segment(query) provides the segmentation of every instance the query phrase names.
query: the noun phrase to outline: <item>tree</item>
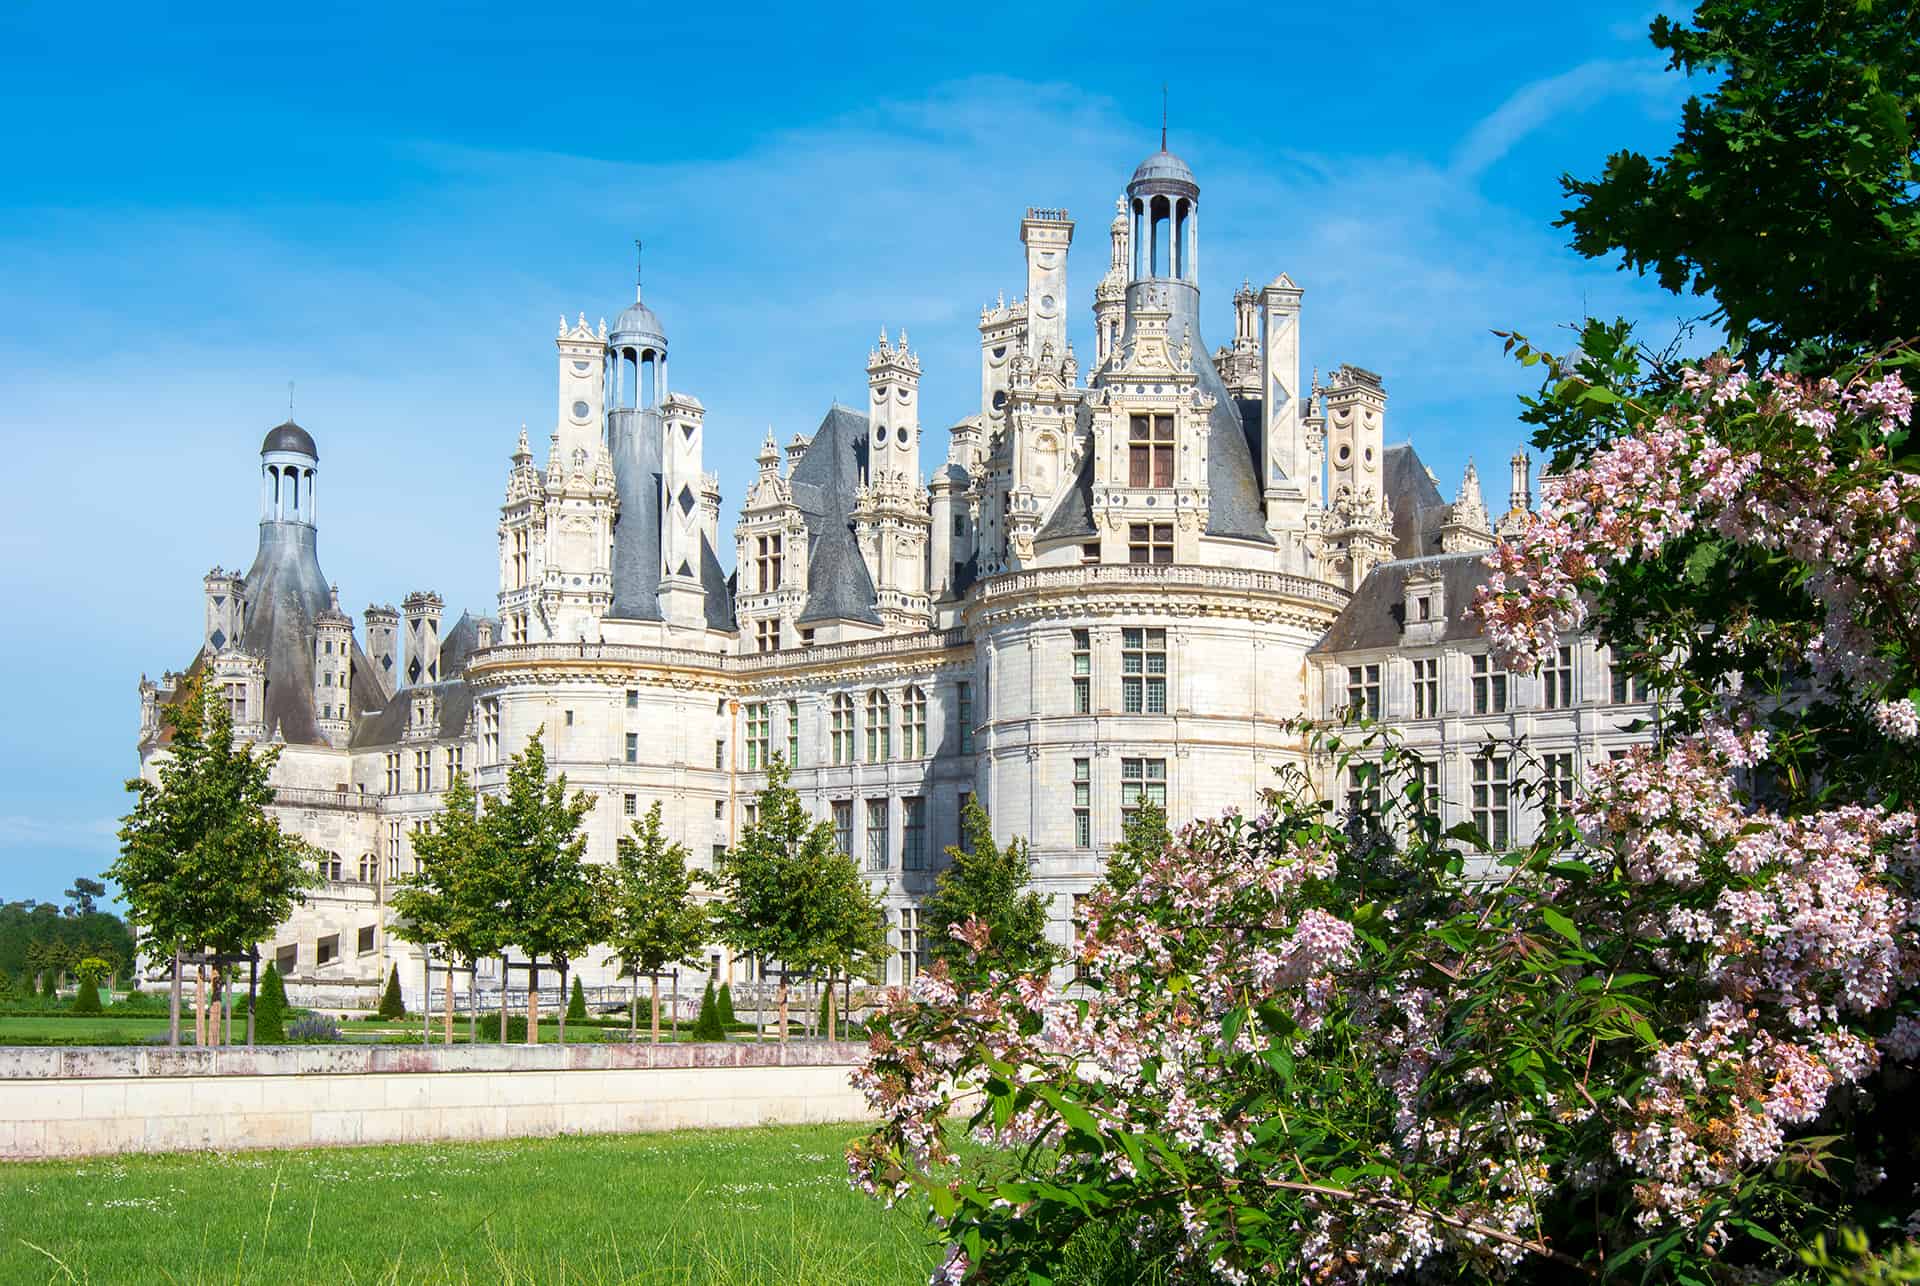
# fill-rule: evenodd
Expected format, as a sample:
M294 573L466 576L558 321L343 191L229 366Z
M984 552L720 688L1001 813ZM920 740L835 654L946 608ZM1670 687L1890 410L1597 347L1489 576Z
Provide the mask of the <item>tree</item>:
M685 846L664 836L660 804L656 802L619 840L612 872L612 931L607 940L624 971L635 978L645 974L650 980L651 1039L658 1044L660 1034L658 973L672 965L695 965L713 927L707 910L693 898L699 875L689 870L689 855ZM636 1018L630 1005L630 1030Z
M49 1000L56 999L58 994L57 986L60 971L56 969L49 969L43 974L42 983L42 997Z
M1704 0L1689 22L1655 18L1651 42L1668 55L1671 70L1713 76L1711 91L1688 99L1673 148L1655 161L1630 150L1612 155L1598 180L1561 180L1573 203L1559 223L1573 230L1573 248L1589 258L1620 253L1623 268L1654 273L1664 288L1712 297L1734 343L1766 358L1800 354L1821 362L1860 356L1892 338L1920 336L1920 61L1914 9L1902 0L1828 4L1797 0Z
M396 1021L407 1017L396 962L392 967L377 1009L377 1015L381 1020Z
M719 1016L722 1023L730 1026L738 1021L736 1017L733 1005L730 983L723 983L720 987L717 995Z
M81 960L74 968L78 981L78 988L72 1010L76 1014L99 1014L102 1010L98 987L101 980L111 975L112 967L110 961L97 957L88 957Z
M278 746L255 751L235 740L228 708L197 675L184 681L178 700L161 712L170 740L156 763L157 782L136 777L126 784L137 800L120 829L121 852L108 874L118 884L152 961L172 961L175 976L170 1018L170 1041L178 1044L179 1002L178 953L194 946L237 955L250 949L287 919L305 888L317 882L316 850L304 840L286 833L266 810L275 797L271 777L280 752Z
M778 961L789 972L866 972L876 968L886 955L884 911L877 897L869 891L850 857L839 851L829 822L812 822L789 782L790 770L778 756L770 766L767 785L758 793L756 821L747 827L738 845L719 859L714 882L720 894L715 923L722 938L741 953ZM790 988L784 971L777 994L782 1041L788 1038Z
M80 876L64 894L69 901L64 913L70 916L91 915L97 913L96 900L106 894L106 885L100 881Z
M700 1009L692 1031L692 1039L696 1041L721 1041L727 1038L726 1030L722 1025L711 978L706 983Z
M584 791L569 796L564 773L549 781L541 733L537 730L523 751L509 762L505 792L485 799L482 824L488 856L500 881L500 940L520 946L532 961L553 961L565 982L569 961L611 934L610 884L604 868L585 863L584 819L594 806L595 797ZM530 974L528 1005L529 1042L538 1040L538 997ZM563 1010L558 1037L565 1042L565 1015Z
M577 974L573 977L572 988L566 1010L567 1021L585 1021L588 1015L587 1004L581 979Z
M969 797L961 820L971 844L947 848L948 866L938 876L935 890L923 910L929 952L936 961L945 961L950 971L967 969L980 962L1004 968L1029 972L1047 968L1058 956L1057 949L1046 940L1047 898L1031 890L1031 862L1027 840L1014 836L1003 848L994 842L990 818L977 802ZM953 932L974 922L986 927L985 947L975 952Z
M254 1030L256 1043L283 1043L286 1039L284 1022L289 1008L282 978L274 961L269 961L262 976L254 1007Z
M1142 801L1124 821L1121 841L1110 853L1103 874L1103 884L1114 891L1123 891L1136 882L1142 870L1164 852L1173 839L1164 810L1150 801Z
M454 773L440 810L411 836L417 868L398 881L390 900L395 913L391 933L428 949L439 948L447 963L473 967L480 958L497 953L503 944L500 905L505 894L499 865L494 860L489 829L470 781L463 773ZM446 974L443 1037L452 1043L454 979L451 969ZM431 998L423 998L423 1005L431 1010Z

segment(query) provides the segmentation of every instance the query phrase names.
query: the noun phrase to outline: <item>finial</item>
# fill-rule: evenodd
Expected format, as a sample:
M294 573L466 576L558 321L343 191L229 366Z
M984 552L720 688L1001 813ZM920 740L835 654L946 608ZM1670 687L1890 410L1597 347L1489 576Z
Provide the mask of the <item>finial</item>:
M639 239L635 239L634 244L636 248L636 302L640 302L643 277L643 242Z
M293 418L294 409L295 381L289 380L287 385L288 391L288 410L289 420Z
M1166 151L1167 139L1167 84L1163 82L1162 90L1163 98L1162 125L1160 151Z
M905 352L908 347L908 336L906 328L903 326L900 332L898 346L900 351Z
M886 329L883 323L879 329L878 343L881 350L887 350L889 343Z

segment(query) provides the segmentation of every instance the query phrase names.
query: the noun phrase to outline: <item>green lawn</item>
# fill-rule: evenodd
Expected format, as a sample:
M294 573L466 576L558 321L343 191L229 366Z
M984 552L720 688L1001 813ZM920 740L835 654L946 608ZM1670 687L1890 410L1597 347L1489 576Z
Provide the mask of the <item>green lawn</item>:
M11 1015L0 1012L0 1046L12 1045L141 1044L166 1035L168 1024L164 1011L156 1016L143 1015L118 1017ZM419 1016L396 1022L378 1024L351 1019L338 1024L344 1039L387 1040L418 1043L421 1027ZM569 1023L569 1043L627 1040L625 1023L610 1027ZM544 1019L540 1025L542 1043L558 1041L558 1022ZM467 1018L457 1016L454 1025L455 1043L467 1043ZM190 1011L182 1016L183 1043L192 1044L193 1019ZM244 1044L244 1022L237 1019L234 1025L236 1043ZM753 1040L752 1031L731 1033L732 1040ZM439 1044L441 1026L438 1016L433 1023L434 1043ZM682 1024L679 1040L690 1040L690 1024ZM663 1024L661 1038L664 1043L673 1040L671 1029ZM638 1040L649 1040L648 1027L641 1025Z
M847 1188L842 1149L861 1127L849 1125L226 1155L191 1154L0 1165L0 1282L468 1283L561 1284L922 1283L941 1257L914 1214L887 1210Z

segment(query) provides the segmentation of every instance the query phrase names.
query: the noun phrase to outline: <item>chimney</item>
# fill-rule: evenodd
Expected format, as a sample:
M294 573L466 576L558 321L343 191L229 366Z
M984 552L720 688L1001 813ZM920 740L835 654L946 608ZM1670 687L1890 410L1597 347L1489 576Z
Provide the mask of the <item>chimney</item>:
M402 601L402 611L405 621L406 655L406 673L408 685L430 685L440 680L439 665L440 646L439 631L443 602L439 595L430 591L415 591Z
M1532 510L1530 459L1524 451L1518 451L1511 459L1511 476L1509 513L1526 513Z
M390 699L396 690L401 662L398 650L399 613L390 605L369 605L364 612L366 631L366 651L371 665L372 673L385 697Z

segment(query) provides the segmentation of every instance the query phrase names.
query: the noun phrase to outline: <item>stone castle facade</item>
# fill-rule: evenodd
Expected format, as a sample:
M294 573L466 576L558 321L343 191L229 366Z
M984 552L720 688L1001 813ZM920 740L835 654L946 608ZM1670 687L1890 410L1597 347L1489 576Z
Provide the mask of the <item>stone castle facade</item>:
M245 736L285 746L277 771L281 821L325 850L325 881L269 945L297 996L346 1005L369 999L393 963L416 998L422 983L417 949L388 935L387 891L413 865L409 841L459 771L487 792L537 729L572 786L594 793L589 855L610 861L618 836L653 804L702 865L735 841L775 755L884 898L895 947L889 979L910 979L923 946L919 915L970 795L990 810L997 837L1027 836L1061 943L1131 809L1151 799L1178 821L1255 807L1280 767L1305 761L1294 717L1331 715L1353 702L1396 725L1422 756L1452 821L1475 820L1495 839L1524 836L1538 812L1515 791L1520 756L1485 748L1522 741L1556 779L1640 739L1650 707L1593 640L1572 635L1542 676L1499 673L1466 613L1496 531L1531 506L1527 459L1515 455L1508 510L1495 521L1471 466L1451 503L1409 445L1386 445L1383 379L1354 364L1302 381L1302 288L1284 273L1232 297L1233 343L1209 351L1201 339L1199 184L1183 161L1162 149L1135 169L1108 230L1109 255L1093 296L1095 350L1083 364L1067 337L1068 255L1076 226L1064 210L1030 209L1021 223L1026 297L981 312L979 412L950 427L946 460L921 461L920 364L904 330L869 350L865 407L831 406L810 433L764 442L732 533L734 572L722 569L719 479L704 470L705 405L670 385L667 330L638 294L612 326L562 321L556 339L556 419L541 458L521 430L499 514L499 598L492 614L448 616L433 592L348 617L316 560L318 446L292 422L265 437L258 554L245 575L216 568L205 578L205 636L189 667L219 687ZM158 713L181 676L140 684L142 766L163 750ZM714 946L708 968L736 978L748 967ZM590 983L612 975L597 952L577 966ZM1327 792L1370 790L1319 772Z

